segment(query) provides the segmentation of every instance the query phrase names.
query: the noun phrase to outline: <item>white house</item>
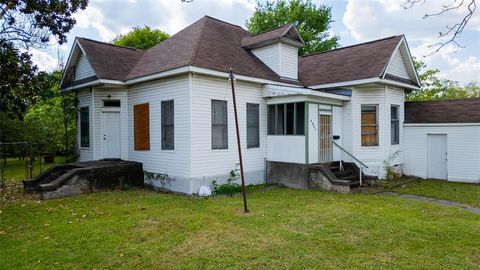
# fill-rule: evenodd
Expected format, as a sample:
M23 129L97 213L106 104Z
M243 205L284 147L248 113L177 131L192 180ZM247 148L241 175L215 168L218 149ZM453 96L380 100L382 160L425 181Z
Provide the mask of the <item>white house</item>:
M291 24L254 36L241 27L206 16L155 47L146 51L117 46L83 38L76 39L68 60L61 87L62 91L74 91L78 99L79 122L78 134L80 161L114 158L141 162L145 171L166 174L174 180L166 184L151 180L152 184L183 193L197 193L200 186L208 184L213 180L224 181L238 162L231 92L228 74L230 68L234 71L245 173L247 183L280 182L293 186L308 186L308 169L313 164L330 164L335 161L354 161L366 174L385 177L385 160L400 170L405 163L404 92L419 89L420 83L414 68L405 36L395 36L298 58L298 50L304 43L296 28ZM353 177L338 177L353 183ZM281 173L286 170L290 178Z

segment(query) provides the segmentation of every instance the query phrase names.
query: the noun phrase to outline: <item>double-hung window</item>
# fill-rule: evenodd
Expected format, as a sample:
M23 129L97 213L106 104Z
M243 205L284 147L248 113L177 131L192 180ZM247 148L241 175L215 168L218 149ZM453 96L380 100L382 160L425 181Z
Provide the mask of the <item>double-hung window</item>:
M227 101L219 100L211 100L211 122L212 128L211 126L212 135L211 133L212 145L212 149L228 149L228 132L227 105Z
M80 108L80 146L83 147L89 147L90 145L89 126L89 107L84 107Z
M391 108L391 144L394 145L399 144L400 137L399 114L399 106L397 105L392 105Z
M161 128L162 140L161 142L162 150L174 150L174 100L170 100L166 101L161 101Z
M254 104L248 103L246 104L247 108L247 148L258 148L260 144L259 137L259 104Z

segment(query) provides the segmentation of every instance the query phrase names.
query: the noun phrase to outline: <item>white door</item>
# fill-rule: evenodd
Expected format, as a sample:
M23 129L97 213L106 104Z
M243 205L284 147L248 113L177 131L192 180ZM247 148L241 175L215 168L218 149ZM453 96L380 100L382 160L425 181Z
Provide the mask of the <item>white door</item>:
M102 112L103 136L103 158L120 158L120 112Z
M428 173L427 177L435 179L447 179L447 134L427 134L427 142L428 146L427 151L427 167Z

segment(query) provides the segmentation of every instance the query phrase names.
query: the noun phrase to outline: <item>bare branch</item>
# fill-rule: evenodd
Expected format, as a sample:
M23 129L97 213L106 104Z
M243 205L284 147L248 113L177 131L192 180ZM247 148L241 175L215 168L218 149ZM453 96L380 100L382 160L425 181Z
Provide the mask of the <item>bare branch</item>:
M439 38L451 37L444 41L433 44L428 47L431 48L437 47L430 55L435 53L439 51L444 47L449 44L455 44L457 47L457 49L465 47L460 45L456 40L462 33L468 23L475 12L476 8L476 0L470 0L466 2L462 0L459 3L455 0L450 4L446 5L442 5L441 10L438 12L424 15L422 19L426 19L430 17L442 15L451 11L459 10L463 6L468 3L467 7L468 11L467 13L460 22L455 24L452 26L446 25L446 32L439 32ZM408 0L401 5L406 9L409 9L418 4L424 4L429 0Z

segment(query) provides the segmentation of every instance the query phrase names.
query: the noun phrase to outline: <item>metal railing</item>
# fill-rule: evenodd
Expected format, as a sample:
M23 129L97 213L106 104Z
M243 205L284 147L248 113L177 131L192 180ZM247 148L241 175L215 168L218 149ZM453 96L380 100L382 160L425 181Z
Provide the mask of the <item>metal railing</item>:
M362 167L367 168L369 167L352 154L337 143L332 139L331 142L332 140L333 145L337 146L342 152L342 157L344 152L345 153L350 156L353 160L360 164L359 169L360 170L359 177L360 186L362 186L362 177L363 171ZM343 166L342 161L343 163L343 158L341 158L340 161L340 166L341 170L343 170Z

